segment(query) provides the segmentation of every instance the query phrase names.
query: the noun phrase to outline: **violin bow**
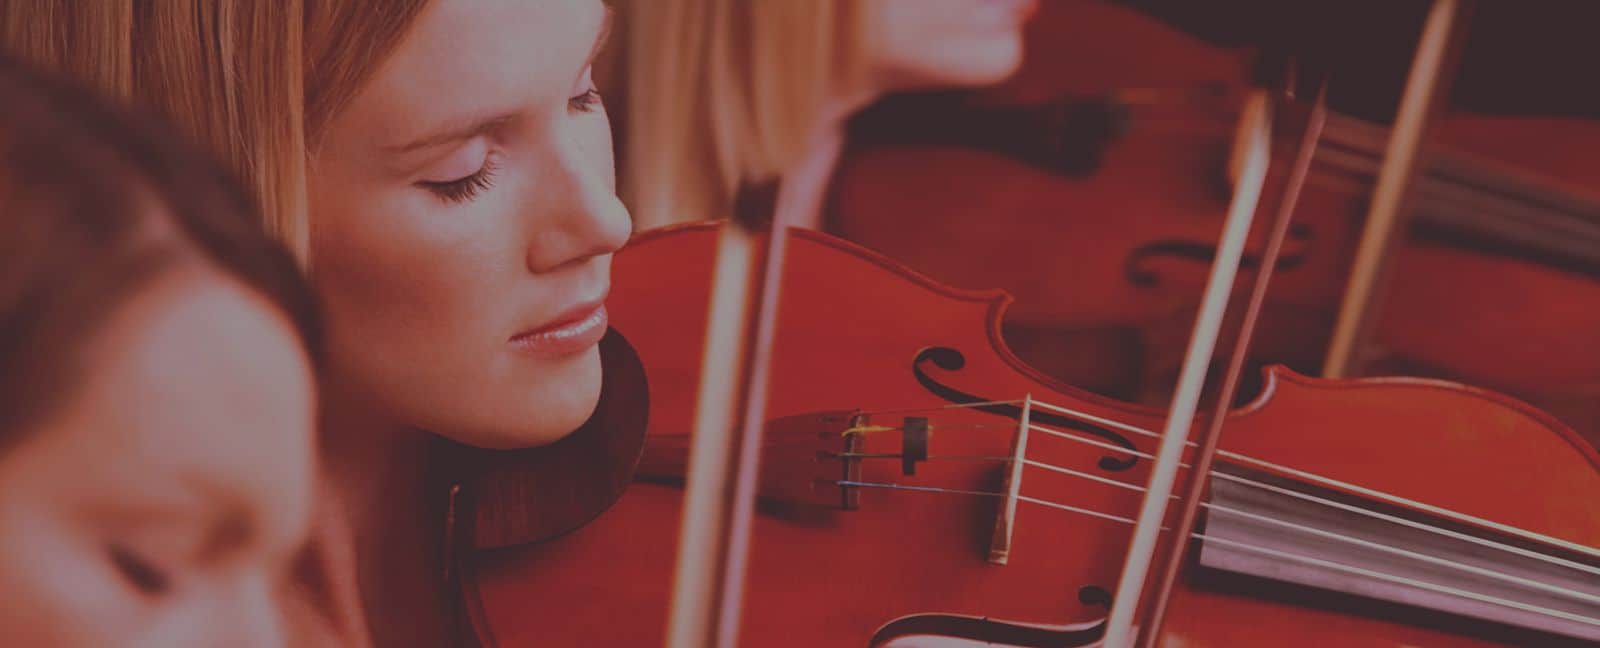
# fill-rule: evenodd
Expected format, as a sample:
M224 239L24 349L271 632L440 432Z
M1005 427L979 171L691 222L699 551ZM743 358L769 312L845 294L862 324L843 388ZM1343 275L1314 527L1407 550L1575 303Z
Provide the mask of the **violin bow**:
M1249 214L1239 214L1239 193L1235 195L1212 280L1217 280L1220 269L1230 276L1225 287L1209 282L1164 434L1107 625L1105 645L1116 648L1132 645L1135 618L1144 602L1147 609L1138 644L1148 648L1158 643L1171 593L1195 519L1226 416L1274 266L1326 120L1326 88L1324 84L1305 130L1252 293L1213 415L1198 442L1181 512L1147 601L1144 590L1178 466L1185 445L1195 406L1183 400L1197 394L1205 376L1204 367L1191 364L1208 360L1218 332L1205 326L1212 307L1219 318L1239 259L1226 248L1238 219L1247 235ZM1343 371L1369 321L1373 289L1392 250L1392 235L1398 224L1434 97L1443 92L1438 73L1446 59L1455 60L1463 31L1458 0L1436 0L1425 25L1373 202L1373 210L1357 260L1355 274L1343 305L1329 362L1334 365L1334 353L1344 353L1334 370ZM1247 187L1244 182L1264 180L1265 162L1262 149L1253 146L1246 154L1240 188L1259 193L1260 186Z
M1210 273L1179 377L1177 389L1168 413L1154 463L1107 621L1104 645L1119 648L1132 645L1135 616L1173 488L1177 469L1189 435L1201 390L1218 336L1222 316L1227 305L1264 184L1270 156L1270 110L1261 110L1262 119L1245 133L1246 149L1216 256Z
M1375 184L1366 223L1338 314L1322 373L1328 378L1343 378L1361 374L1362 354L1369 340L1385 285L1384 278L1395 248L1396 234L1403 233L1412 210L1408 208L1429 124L1438 110L1439 98L1445 96L1465 38L1468 8L1464 0L1435 0L1424 25Z
M672 648L732 647L737 643L745 568L755 497L770 371L770 359L788 231L793 214L773 213L761 201L741 200L719 236L686 483L686 490L666 642ZM764 248L759 240L767 234Z
M1189 544L1186 540L1193 531L1220 440L1222 428L1237 390L1257 321L1303 188L1307 181L1318 143L1322 135L1327 117L1326 101L1327 87L1325 80L1318 92L1307 125L1297 149L1285 190L1272 223L1268 241L1252 289L1216 403L1206 428L1196 440L1197 448L1190 461L1190 472L1181 501L1183 505L1163 553L1157 560L1157 578L1145 604L1146 614L1138 642L1141 648L1154 648L1161 632L1170 595L1182 565L1184 553Z

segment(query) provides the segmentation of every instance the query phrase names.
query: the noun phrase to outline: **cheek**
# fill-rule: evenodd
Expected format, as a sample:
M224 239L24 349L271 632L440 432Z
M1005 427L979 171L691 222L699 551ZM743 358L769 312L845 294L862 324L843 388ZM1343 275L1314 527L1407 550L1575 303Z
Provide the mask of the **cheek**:
M124 586L115 580L110 567L86 532L73 529L57 515L8 499L0 500L0 590L4 603L0 605L0 635L7 645L107 645L132 639L140 628L142 603ZM39 493L39 488L24 492Z
M504 219L485 218L481 211L492 208L493 200L449 209L424 194L403 189L388 191L321 193L313 199L313 277L326 303L337 337L340 329L361 331L357 339L375 343L406 344L426 339L439 346L455 346L452 341L482 329L494 311L486 290L515 263L513 251L514 232L504 231ZM335 343L342 346L351 336Z
M432 429L474 391L484 389L485 367L491 367L513 329L510 295L516 286L520 233L509 231L515 220L505 217L504 194L497 187L484 193L477 202L452 207L410 187L362 191L352 183L340 191L313 193L312 279L322 297L327 315L330 389L325 399L350 395L380 407L386 417Z

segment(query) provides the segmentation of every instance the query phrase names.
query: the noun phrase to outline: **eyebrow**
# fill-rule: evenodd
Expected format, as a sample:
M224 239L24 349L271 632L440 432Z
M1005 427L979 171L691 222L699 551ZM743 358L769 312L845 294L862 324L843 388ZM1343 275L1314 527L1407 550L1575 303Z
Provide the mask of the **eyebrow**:
M477 117L466 120L463 125L446 127L435 133L407 143L387 148L387 152L397 155L403 155L453 142L465 141L495 130L515 118L515 114L499 114L486 117Z
M465 141L496 130L515 118L516 114L497 114L485 117L477 117L466 120L460 125L446 127L435 133L410 142L387 148L388 154L403 155L453 142ZM606 45L612 32L615 11L607 5L595 40L585 60L583 69L589 68Z

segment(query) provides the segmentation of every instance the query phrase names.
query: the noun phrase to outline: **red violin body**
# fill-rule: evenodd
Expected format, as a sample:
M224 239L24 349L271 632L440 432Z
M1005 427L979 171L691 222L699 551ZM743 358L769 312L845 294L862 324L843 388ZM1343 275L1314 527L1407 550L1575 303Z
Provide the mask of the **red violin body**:
M1176 374L1228 201L1224 175L1253 52L1219 47L1113 3L1065 0L1043 4L1029 28L1027 61L1016 78L967 102L974 107L916 133L877 143L895 123L916 122L927 106L912 103L865 126L834 180L831 221L839 234L956 286L1004 288L1018 299L1006 322L1019 354L1043 370L1095 391L1163 403ZM1592 152L1600 130L1587 120L1446 115L1439 120L1433 162L1422 166L1414 203L1420 228L1400 241L1365 363L1376 372L1439 376L1505 391L1540 405L1600 443L1600 409L1593 407L1600 378L1600 347L1590 342L1600 322L1600 283L1592 263L1580 270L1547 261L1564 236L1574 242L1597 234L1595 174ZM1256 364L1287 364L1309 374L1319 372L1354 257L1387 130L1343 116L1331 121L1298 208L1250 352ZM940 134L982 130L984 121L1073 99L1129 96L1122 130L1108 136L1095 168L1071 176L999 153L993 141L938 142ZM1440 224L1478 230L1471 246L1439 233ZM1525 254L1503 254L1524 237L1532 237ZM1048 141L1053 133L1022 134L1026 141Z
M1134 517L1157 439L1141 431L1161 429L1163 412L1091 395L1030 369L1008 350L1000 326L1009 298L997 291L971 292L943 286L873 252L816 232L796 231L790 237L773 360L762 486L746 579L741 643L762 646L861 646L941 635L1016 645L1088 645L1097 641L1132 527L1114 519ZM659 646L666 628L683 490L678 484L696 398L717 224L697 224L644 233L616 256L610 310L614 327L639 355L649 389L648 438L636 481L597 519L551 541L467 552L460 576L473 634L487 646ZM1222 461L1259 479L1297 481L1284 467L1357 488L1327 487L1322 495L1363 506L1365 488L1588 547L1600 547L1600 455L1550 416L1498 394L1435 381L1400 379L1323 381L1273 368L1257 401L1233 411L1221 434ZM1395 605L1186 564L1172 600L1162 641L1181 646L1304 645L1379 646L1522 644L1554 638L1416 605ZM1592 566L1594 557L1559 551L1565 560ZM1466 535L1494 534L1469 524L1451 526ZM1202 533L1223 533L1214 513ZM1197 562L1206 541L1195 540L1189 563ZM996 405L947 408L976 400Z

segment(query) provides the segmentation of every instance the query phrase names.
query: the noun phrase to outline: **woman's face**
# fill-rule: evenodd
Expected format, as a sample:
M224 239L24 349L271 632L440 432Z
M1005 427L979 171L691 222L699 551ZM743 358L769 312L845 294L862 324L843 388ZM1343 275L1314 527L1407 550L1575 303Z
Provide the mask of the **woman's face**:
M590 66L609 23L601 0L434 0L418 17L406 37L349 104L329 125L313 160L310 184L313 274L331 319L332 398L352 399L392 420L482 447L521 447L553 442L581 424L597 402L601 374L596 344L605 330L610 254L625 242L632 224L616 197L609 122L592 84Z
M314 401L312 373L290 324L262 299L211 272L179 269L143 290L82 346L83 382L54 413L24 431L0 456L0 635L15 646L281 646L286 638L279 606L291 558L306 538L312 494Z
M1036 8L1037 0L871 0L862 4L865 33L873 35L865 40L867 64L885 91L956 85L971 85L995 83L1010 75L1020 64L1023 52L1023 25Z

